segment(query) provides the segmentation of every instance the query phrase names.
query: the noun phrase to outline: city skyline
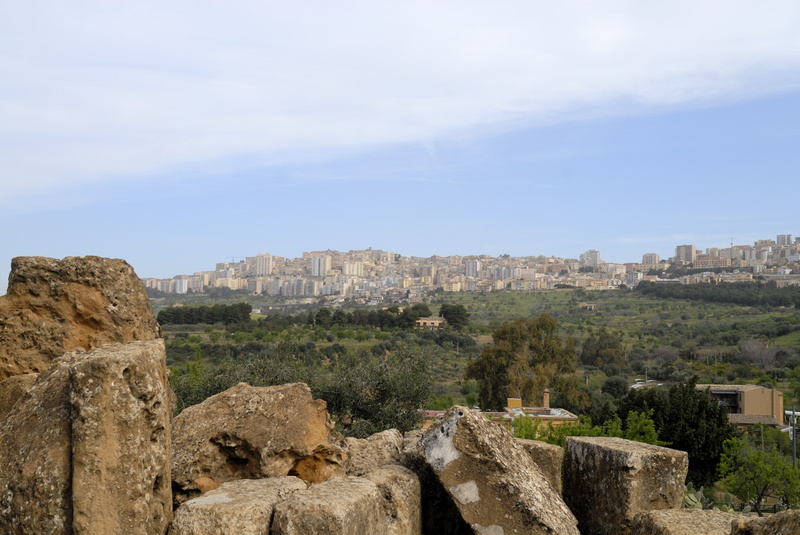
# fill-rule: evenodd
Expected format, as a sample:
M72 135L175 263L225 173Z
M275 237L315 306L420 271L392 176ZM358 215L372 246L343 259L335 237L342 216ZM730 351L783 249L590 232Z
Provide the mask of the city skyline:
M697 268L689 273L673 273L666 279L683 284L713 281L741 282L760 279L773 281L779 285L796 285L800 280L800 239L790 234L778 234L775 239L761 239L752 244L733 244L729 247L700 249L693 244L677 245L674 256L662 259L655 253L644 253L640 262L610 263L603 260L599 250L593 249L580 254L578 259L548 256L498 257L482 255L416 257L379 249L322 250L302 252L302 256L290 258L264 253L240 258L232 257L216 264L214 270L200 270L167 278L142 277L145 287L167 293L205 292L212 288L225 288L257 294L312 298L327 296L337 298L351 297L374 304L385 297L416 300L434 290L449 292L476 292L541 290L571 287L601 290L636 286L644 280L663 281L661 273L672 266ZM716 268L727 268L720 273Z
M598 5L511 1L501 7L470 0L456 4L433 2L238 4L224 7L205 1L171 6L151 1L101 6L33 1L0 7L0 32L6 45L0 70L0 292L4 290L12 256L98 256L126 259L141 277L167 278L214 264L224 258L266 252L290 258L306 250L379 248L410 256L491 255L576 257L595 248L608 263L637 262L645 252L671 257L676 245L694 243L700 248L746 244L794 230L800 173L800 5L795 2L615 1Z
M770 237L761 237L751 243L737 243L733 240L719 246L708 246L702 247L695 244L676 244L672 249L672 254L663 255L652 252L642 252L637 259L630 259L618 262L605 259L601 250L592 249L569 256L552 255L546 253L522 255L508 255L514 258L524 258L537 257L558 258L577 261L582 264L595 267L600 263L605 264L657 263L661 262L665 263L671 260L686 261L681 255L681 250L686 247L692 247L693 254L708 254L710 250L716 257L721 250L732 248L756 248L759 242L772 241L776 246L785 245L797 245L800 240L800 236L793 233L776 234L774 239ZM327 260L326 268L320 269L316 267L324 253L337 253L345 255L352 251L363 251L367 250L389 252L402 257L422 258L443 257L460 257L466 259L473 259L477 257L488 256L498 258L502 255L490 255L478 252L465 254L445 255L436 254L428 255L419 255L405 254L401 251L395 249L369 246L365 248L354 248L336 249L330 248L309 250L305 250L295 256L284 256L265 251L242 256L223 257L213 264L243 262L247 257L258 258L263 256L296 260L309 258L311 262L312 276L317 276L326 269L331 269L330 259ZM465 260L465 262L477 262L477 266L466 267L467 275L471 269L478 272L481 264L481 260ZM652 258L652 254L660 259L654 262L647 262ZM208 271L203 269L198 269L193 272ZM185 275L189 273L181 273L174 276ZM781 238L788 238L788 241L782 241Z

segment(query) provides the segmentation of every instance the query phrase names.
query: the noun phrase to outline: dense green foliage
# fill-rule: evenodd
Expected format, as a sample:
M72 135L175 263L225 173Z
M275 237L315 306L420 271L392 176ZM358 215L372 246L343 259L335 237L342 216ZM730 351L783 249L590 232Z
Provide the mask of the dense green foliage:
M659 439L652 416L652 411L641 413L632 410L627 416L624 425L620 417L616 416L599 425L593 425L590 418L580 418L577 422L558 425L544 424L539 419L533 420L521 415L513 420L513 433L515 437L526 439L537 440L564 447L568 436L615 437L628 439L655 445L668 445Z
M636 291L644 295L662 298L685 299L710 302L727 303L732 303L743 306L780 306L800 308L800 286L792 286L780 288L773 282L762 283L757 281L749 282L724 283L672 284L661 284L648 281L644 281L637 286Z
M356 309L348 311L321 307L315 312L310 311L296 314L272 314L260 318L256 321L266 327L283 327L307 325L320 326L327 329L337 326L370 326L386 330L397 329L413 329L418 318L431 316L432 312L427 304L420 303L401 309L396 306L378 309ZM157 321L163 325L224 324L249 323L252 306L246 303L238 303L231 305L217 304L210 306L177 306L162 309L157 315ZM440 314L447 319L450 327L455 330L460 330L468 326L468 315L462 305L454 305L442 304Z
M689 470L687 479L697 486L707 486L713 484L718 478L717 469L725 441L738 435L737 429L729 423L726 410L710 397L707 391L696 389L693 382L674 384L669 389L649 388L632 391L620 401L618 414L625 417L632 411L652 411L653 418L660 440L670 443L670 447L687 452L689 457Z
M469 318L469 314L464 306L459 304L455 304L443 303L440 307L439 314L446 319L450 327L456 330L461 330L468 326Z
M725 442L720 464L720 475L724 478L723 485L732 493L744 501L751 502L756 512L763 517L762 506L765 499L769 497L779 498L784 506L793 506L800 502L800 469L793 467L792 462L779 453L778 448L760 449L736 437Z
M332 365L325 368L304 362L297 343L289 339L283 339L244 359L227 359L212 368L205 365L200 350L196 350L195 358L184 366L174 368L171 379L178 401L178 409L201 402L206 398L242 382L255 386L267 386L295 382L305 382L310 386L315 397L325 399L339 429L345 434L364 437L381 430L393 427L405 431L415 428L421 423L420 410L431 394L431 379L428 366L436 349L401 349L381 358L367 352L345 353Z
M229 305L217 304L210 306L172 307L159 312L156 318L160 325L179 324L212 324L219 323L227 325L249 321L249 317L252 309L251 305L244 303Z
M479 400L482 407L501 411L509 397L518 397L530 406L541 405L544 389L560 385L560 390L568 390L570 385L559 380L565 375L574 372L576 361L573 339L562 339L558 334L556 321L545 313L534 319L521 318L505 322L492 333L493 343L485 348L480 357L469 363L466 372L466 377L477 381L479 385Z
M580 356L580 361L584 364L602 368L607 365L612 364L625 368L627 365L625 357L625 352L621 337L617 334L602 329L598 334L590 334L584 343Z

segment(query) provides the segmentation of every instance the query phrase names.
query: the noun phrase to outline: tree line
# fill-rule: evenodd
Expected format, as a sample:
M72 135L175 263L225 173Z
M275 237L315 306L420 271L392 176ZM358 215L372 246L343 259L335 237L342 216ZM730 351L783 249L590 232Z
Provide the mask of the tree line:
M800 308L800 286L790 286L779 288L773 280L765 283L758 282L710 283L685 284L665 284L648 281L642 281L635 290L643 295L661 298L686 299L691 300L722 303L730 303L742 306L792 307Z
M216 304L209 306L205 305L197 306L175 306L160 311L156 318L159 324L166 325L215 324L223 324L227 325L246 322L250 321L251 305L244 303L229 305Z
M419 318L433 316L429 305L421 303L401 309L396 306L380 309L357 309L350 311L322 307L317 310L293 315L289 314L272 314L256 319L255 324L274 330L303 325L318 325L327 329L337 326L344 327L370 326L385 330L414 328ZM194 306L171 307L158 312L157 321L162 325L223 324L250 323L251 306L245 302L232 305ZM446 321L451 330L461 331L469 325L469 316L464 306L445 303L440 306L439 313Z

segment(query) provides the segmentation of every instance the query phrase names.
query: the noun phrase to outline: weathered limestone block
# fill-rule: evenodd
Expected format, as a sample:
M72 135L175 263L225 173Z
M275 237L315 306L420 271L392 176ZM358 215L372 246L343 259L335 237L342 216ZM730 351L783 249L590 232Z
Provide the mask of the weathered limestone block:
M564 498L578 519L580 528L583 533L611 532L617 534L631 534L631 525L636 514L647 511L680 507L688 468L688 456L685 452L618 438L598 437L567 437L564 466L563 489Z
M442 535L473 535L473 531L461 516L460 512L434 471L425 459L421 442L424 431L420 430L414 430L405 433L403 437L403 446L401 459L402 465L411 470L419 478L421 489L422 513L422 533Z
M631 533L638 535L730 535L731 523L741 517L741 515L713 510L685 509L665 509L638 513L634 518Z
M169 535L268 535L274 509L277 504L291 497L294 492L307 489L307 484L298 478L290 476L255 480L238 480L225 483L201 496L185 502L176 510L175 516L169 529Z
M737 520L732 523L730 531L730 535L795 535L800 534L800 510L788 510L776 514L763 517L752 517L746 520Z
M421 514L421 492L419 480L413 472L399 465L385 465L366 474L364 478L373 482L377 487L382 500L384 515L388 522L387 535L418 535L422 533Z
M390 464L399 464L403 442L403 436L395 429L391 429L373 435L365 439L350 437L345 438L345 450L347 454L347 460L345 464L346 475L360 476L376 468Z
M518 443L524 448L534 461L552 486L560 495L562 491L562 468L564 456L564 448L559 446L540 441L523 439L516 439Z
M339 445L340 438L334 430L323 400L314 400L307 385L299 383L270 387L254 387L241 383L229 389L185 410L174 419L172 427L172 475L174 483L182 490L176 498L180 501L198 494L200 488L199 477L207 487L210 480L220 483L234 480L295 475L311 483L319 482L335 475L344 475L345 456Z
M83 534L127 533L147 535L164 533L171 514L168 431L167 384L164 347L160 340L126 345L112 345L88 352L80 350L66 354L41 375L16 404L0 427L0 533L61 535L75 532Z
M315 534L338 535L388 535L388 519L384 513L384 503L377 486L369 479L344 476L332 478L318 485L312 485L308 490L296 492L291 498L276 505L273 519L271 535L300 535Z
M422 443L427 461L432 467L460 510L462 516L476 533L497 535L516 533L578 535L577 521L560 496L553 488L528 454L505 429L489 421L481 414L456 405L425 433Z
M123 260L87 256L83 257L69 257L62 260L39 257L19 257L12 260L7 295L0 297L0 380L17 375L42 372L65 353L81 348L88 350L109 343L123 343L161 338L161 330L155 320L145 288L130 266Z
M69 399L69 371L73 361L86 357L81 353L65 355L44 372L14 406L0 427L0 533L20 535L59 535L72 533L71 472L71 413Z
M0 382L0 423L2 423L17 401L22 398L25 393L31 387L38 377L39 374L31 373L10 377Z
M73 522L76 533L91 535L122 533L129 535L149 535L165 533L172 516L169 431L170 425L169 388L163 340L154 340L120 345L109 345L92 351L74 363L70 370L72 417L72 490Z

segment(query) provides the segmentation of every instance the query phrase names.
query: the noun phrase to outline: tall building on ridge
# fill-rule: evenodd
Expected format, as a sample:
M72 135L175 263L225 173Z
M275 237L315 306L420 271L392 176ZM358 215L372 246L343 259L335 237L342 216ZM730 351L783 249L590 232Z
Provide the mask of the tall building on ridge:
M258 254L255 259L255 272L256 276L266 276L272 274L272 267L273 263L272 259L272 255L268 254Z
M697 253L695 245L681 245L676 247L675 259L679 262L691 263L695 262Z
M482 264L480 260L466 260L465 263L465 275L468 277L477 278L480 271L482 267Z
M313 256L312 259L312 271L311 275L315 277L323 277L327 275L331 267L331 258L328 256Z
M343 268L342 270L344 275L350 276L363 277L364 273L364 263L359 261L345 261L343 264Z
M599 266L600 262L600 252L597 250L590 250L582 254L581 253L579 260L581 265L595 267Z
M781 235L777 235L777 239L776 241L778 245L785 245L787 246L792 245L792 235L790 234L785 234Z
M656 264L660 263L660 255L656 253L647 253L643 255L642 260L642 264Z

